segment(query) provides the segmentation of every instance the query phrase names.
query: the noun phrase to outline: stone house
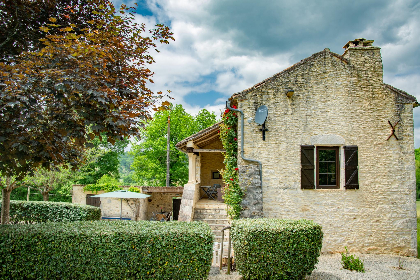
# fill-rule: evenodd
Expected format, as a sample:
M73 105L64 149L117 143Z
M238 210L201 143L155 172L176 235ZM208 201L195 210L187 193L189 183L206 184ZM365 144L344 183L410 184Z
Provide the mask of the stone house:
M358 39L347 42L343 56L326 49L311 56L251 87L233 95L228 104L236 104L245 122L238 124L238 139L241 143L238 154L240 186L245 190L242 216L251 218L258 217L289 219L310 219L322 225L324 234L322 252L343 252L346 245L350 251L365 253L395 253L410 256L417 256L416 231L415 179L413 110L418 104L414 97L383 82L383 68L380 48L372 45L373 40ZM201 160L216 153L201 153L196 141L206 142L206 134L216 144L215 125L177 144L182 149L189 154L190 180L184 189L180 214L184 220L192 220L195 206L199 199L198 192L203 171L199 172ZM267 115L263 127L254 120L262 114L256 112L266 106ZM268 129L263 140L262 128ZM222 159L217 159L219 167Z

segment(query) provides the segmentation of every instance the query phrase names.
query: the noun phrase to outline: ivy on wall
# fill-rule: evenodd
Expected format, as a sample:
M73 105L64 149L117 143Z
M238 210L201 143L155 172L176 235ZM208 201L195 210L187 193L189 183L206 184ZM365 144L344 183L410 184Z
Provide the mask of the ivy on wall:
M226 109L222 116L222 121L219 132L221 141L226 152L224 154L224 161L225 169L221 170L222 177L225 185L223 198L228 206L228 214L233 219L239 219L242 209L241 203L243 196L243 192L239 185L238 166L237 160L238 152L238 138L237 131L238 117L236 112L228 109ZM232 108L237 108L234 104Z

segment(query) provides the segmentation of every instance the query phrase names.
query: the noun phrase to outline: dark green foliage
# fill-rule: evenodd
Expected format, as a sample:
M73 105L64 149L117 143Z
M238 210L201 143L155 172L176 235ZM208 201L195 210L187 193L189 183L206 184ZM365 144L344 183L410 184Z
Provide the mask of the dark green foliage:
M417 250L418 254L417 256L420 260L420 217L418 217L417 220Z
M207 224L196 222L189 223L183 222L115 221L92 221L88 222L58 223L27 225L0 226L0 279L7 279L207 279L211 264L213 240L213 236L210 228Z
M136 184L134 178L133 180L134 170L130 168L134 160L134 156L133 155L128 153L129 152L124 152L126 153L121 154L119 158L119 163L120 161L119 167L119 171L120 177L122 180L122 184L125 185L132 185Z
M10 201L10 224L25 223L30 223L58 222L67 221L82 221L99 220L101 217L101 211L98 207L61 202L37 201ZM0 208L1 210L1 203Z
M170 105L169 110L158 112L154 115L153 119L145 123L145 128L142 132L140 137L141 141L133 145L131 153L134 157L131 167L134 172L133 179L135 179L137 185L150 186L166 186L167 152L167 138L168 116L170 116L170 186L182 186L188 182L188 157L182 152L176 149L175 145L182 140L216 123L216 115L204 109L199 112L195 117L187 113L181 105Z
M235 256L235 260L239 273L246 279L302 279L314 270L321 250L323 234L320 226L312 221L304 220L255 219L240 219L232 221L232 227L231 231Z
M228 214L233 219L239 219L242 209L242 201L244 194L239 182L239 172L237 160L238 156L238 137L237 133L238 117L236 112L226 109L222 116L223 121L220 125L220 133L219 133L223 146L226 151L224 154L224 162L225 167L221 172L223 180L225 184L223 198L228 206ZM232 108L237 108L234 104Z
M60 202L70 202L72 201L72 197L67 190L62 187L60 189L54 190L49 193L49 201ZM26 186L22 186L17 188L12 191L11 196L11 200L17 200L26 201L27 199L27 195L28 189ZM31 189L30 194L30 201L43 201L43 197L41 193L37 190Z
M111 174L118 179L119 175L119 156L117 152L113 151L109 151L98 157L95 161L89 163L81 167L79 175L81 177L77 181L77 183L82 184L94 184L104 175Z
M123 190L121 189L123 188L118 185L110 183L105 183L103 184L91 184L87 185L82 189L85 191L89 191L97 193L99 191L112 192L118 190Z
M420 199L420 148L416 149L415 150L415 155L416 173L416 197L419 201Z
M345 247L346 251L346 253L341 253L342 257L342 264L344 269L353 270L360 272L365 272L364 265L363 261L353 255L349 255L347 248L348 247Z

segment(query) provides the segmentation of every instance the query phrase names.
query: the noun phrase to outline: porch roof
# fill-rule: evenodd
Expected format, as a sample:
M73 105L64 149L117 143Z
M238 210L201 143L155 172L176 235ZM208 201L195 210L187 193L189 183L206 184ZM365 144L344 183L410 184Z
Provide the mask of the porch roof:
M196 146L200 148L201 148L214 141L218 139L219 139L219 127L221 123L222 122L219 122L209 127L202 130L197 133L186 138L179 142L175 145L178 149L184 152L187 152L187 144L189 141L193 141Z

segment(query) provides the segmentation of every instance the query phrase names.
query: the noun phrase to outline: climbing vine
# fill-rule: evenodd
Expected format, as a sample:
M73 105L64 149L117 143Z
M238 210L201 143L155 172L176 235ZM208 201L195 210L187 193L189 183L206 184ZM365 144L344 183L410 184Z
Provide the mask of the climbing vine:
M243 192L239 185L238 166L237 160L238 150L238 138L237 131L238 117L236 112L228 109L226 109L222 116L222 122L220 125L220 138L225 149L224 160L225 169L221 170L222 177L225 184L223 198L228 206L228 214L233 219L238 219L240 216L242 208L241 204L243 196ZM232 108L237 108L234 104Z

